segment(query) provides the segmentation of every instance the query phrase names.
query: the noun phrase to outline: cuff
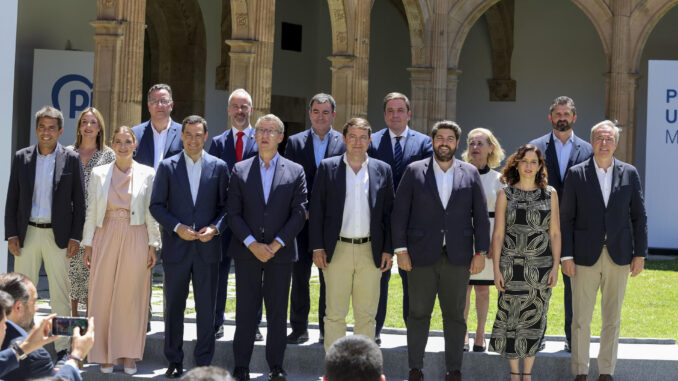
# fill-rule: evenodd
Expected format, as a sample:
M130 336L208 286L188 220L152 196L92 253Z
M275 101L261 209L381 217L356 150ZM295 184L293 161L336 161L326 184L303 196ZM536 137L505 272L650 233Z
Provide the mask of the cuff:
M254 242L256 242L255 238L251 235L249 235L243 242L246 247L248 247Z
M399 248L396 248L394 251L395 255L397 255L403 252L408 252L407 247L403 247Z
M182 223L177 223L173 230L175 232L177 232L178 229L181 224Z
M573 260L573 257L571 256L567 256L565 257L561 257L560 262L563 263L563 261L569 260Z
M282 247L285 247L285 243L284 242L280 237L277 237L274 239L280 243Z

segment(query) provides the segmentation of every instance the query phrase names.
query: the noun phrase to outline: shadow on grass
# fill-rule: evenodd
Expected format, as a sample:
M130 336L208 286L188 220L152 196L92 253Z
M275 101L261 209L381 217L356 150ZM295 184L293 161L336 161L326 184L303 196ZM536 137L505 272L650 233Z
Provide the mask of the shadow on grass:
M668 271L678 271L678 257L674 258L676 259L670 260L647 260L645 264L645 269L651 270Z

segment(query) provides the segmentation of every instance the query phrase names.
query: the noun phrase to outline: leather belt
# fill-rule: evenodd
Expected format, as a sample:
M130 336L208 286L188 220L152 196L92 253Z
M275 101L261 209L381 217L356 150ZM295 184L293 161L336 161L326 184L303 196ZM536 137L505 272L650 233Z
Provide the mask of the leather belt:
M343 242L354 244L361 244L369 242L372 239L368 236L369 237L357 238L348 238L340 236L339 235L339 240Z
M494 218L495 216L495 212L488 212L489 218Z
M28 224L28 225L33 226L39 228L52 228L52 224L50 223L37 223L29 221Z

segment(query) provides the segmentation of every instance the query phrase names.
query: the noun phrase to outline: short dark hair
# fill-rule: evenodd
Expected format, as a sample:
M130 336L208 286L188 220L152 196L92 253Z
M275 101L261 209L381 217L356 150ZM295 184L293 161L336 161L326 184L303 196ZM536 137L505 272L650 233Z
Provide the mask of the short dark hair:
M341 338L331 345L325 359L325 375L329 381L379 381L383 372L383 359L381 351L374 341L362 335L349 335Z
M208 128L206 120L201 116L197 115L192 115L185 117L182 122L182 128L181 132L183 133L185 131L186 125L191 124L202 124L204 133L207 133Z
M160 90L164 90L168 91L171 101L173 98L172 91L171 87L167 84L161 83L157 84L155 84L149 88L148 92L147 93L147 100L150 100L150 96L153 91Z
M63 129L64 120L63 115L61 111L51 106L43 106L40 110L36 112L35 117L36 129L38 126L40 118L49 118L57 120L59 130Z
M363 118L358 117L354 117L345 123L344 127L342 132L344 137L346 136L350 127L356 127L360 129L365 130L368 132L368 137L371 136L371 126L367 120Z
M309 102L309 111L312 107L314 102L315 103L321 104L329 102L330 103L332 112L334 112L336 108L336 103L334 99L331 95L323 93L319 93L319 94L314 95L312 99Z
M518 148L518 150L507 159L507 163L500 173L502 173L501 182L510 185L514 185L520 181L520 175L517 167L519 163L524 157L526 153L532 151L537 155L540 167L540 168L535 176L535 184L540 188L545 188L548 184L548 176L544 159L540 149L534 145L530 144L526 144Z
M9 294L14 300L14 302L19 301L26 304L30 298L30 292L27 284L31 280L23 274L19 273L7 273L0 276L0 291L3 291Z
M456 140L460 138L462 131L458 124L452 121L448 120L443 120L435 123L431 131L431 138L434 139L440 129L448 129L452 130L455 134Z
M397 92L391 92L386 95L383 100L383 105L384 113L386 110L386 106L389 101L396 99L400 99L404 101L406 105L407 109L407 111L410 111L410 102L407 96L401 93Z
M14 304L14 300L9 293L8 293L4 291L0 290L0 320L1 320L6 316L8 316L11 312Z
M569 97L565 96L560 96L556 98L555 98L549 109L549 114L551 114L556 106L562 105L566 105L570 107L572 112L573 116L576 115L576 109L574 101Z
M181 379L183 381L232 381L233 379L228 371L222 368L215 366L201 366L192 369L184 375Z

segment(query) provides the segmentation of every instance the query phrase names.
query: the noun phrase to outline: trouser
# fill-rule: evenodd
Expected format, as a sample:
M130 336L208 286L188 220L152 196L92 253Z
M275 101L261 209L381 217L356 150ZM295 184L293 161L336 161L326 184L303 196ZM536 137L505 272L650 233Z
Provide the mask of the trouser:
M381 279L379 304L376 319L376 335L379 335L383 327L387 311L388 297L389 283L391 276L391 271L387 271L382 274ZM408 279L408 272L398 268L399 276L400 274L403 290L403 296L402 307L403 321L407 327L407 320L409 312L409 302Z
M306 331L308 327L308 317L310 310L311 303L310 298L310 279L313 265L312 254L308 249L308 223L306 223L303 228L297 236L296 242L299 255L298 261L294 263L292 277L292 286L290 298L290 308L289 319L293 331ZM318 317L320 333L324 335L325 297L325 283L322 271L319 274L320 289L318 301Z
M462 366L464 340L466 329L466 323L464 318L465 298L470 275L468 266L460 266L451 264L444 250L436 263L430 266L414 266L408 277L409 285L410 309L408 319L407 335L409 368L423 369L424 357L430 326L430 320L436 297L438 297L443 318L443 330L445 342L445 360L447 371L461 370Z
M359 334L374 339L376 321L375 320L379 297L380 269L375 265L372 253L371 243L355 244L338 241L330 262L324 271L326 286L326 296L325 335L324 345L327 353L332 344L346 334L346 317L352 300L354 320L354 334Z
M15 257L15 272L21 273L29 277L37 289L41 264L44 262L45 268L48 278L51 311L59 316L71 316L70 293L70 282L68 276L68 267L67 250L59 248L55 242L52 228L39 228L28 225L26 235L20 256ZM56 352L69 349L68 338L60 338L55 343Z
M613 374L616 364L622 305L631 265L618 265L612 261L606 246L604 246L601 255L596 263L592 266L576 266L572 284L573 288L572 359L572 371L575 375L588 374L589 364L589 352L591 332L590 326L599 288L601 292L601 316L602 324L600 338L600 349L598 357L598 368L600 374Z

